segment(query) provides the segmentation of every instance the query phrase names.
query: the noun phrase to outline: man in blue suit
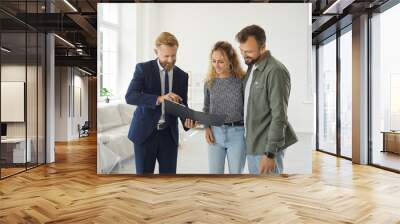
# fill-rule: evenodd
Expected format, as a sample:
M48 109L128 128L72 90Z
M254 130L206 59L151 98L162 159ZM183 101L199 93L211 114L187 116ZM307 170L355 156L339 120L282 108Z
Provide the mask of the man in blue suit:
M177 50L179 45L175 36L167 32L163 32L157 37L155 51L157 59L137 64L135 70L133 78L129 86L125 97L127 104L136 105L137 109L134 113L128 135L128 137L134 144L136 167L136 174L153 174L156 160L158 161L160 174L176 174L177 159L179 139L178 130L178 118L165 113L164 104L164 100L169 100L180 103L187 106L188 79L188 74L183 71L175 65ZM186 131L190 128L194 128L197 124L193 121L188 119L185 121L181 121Z

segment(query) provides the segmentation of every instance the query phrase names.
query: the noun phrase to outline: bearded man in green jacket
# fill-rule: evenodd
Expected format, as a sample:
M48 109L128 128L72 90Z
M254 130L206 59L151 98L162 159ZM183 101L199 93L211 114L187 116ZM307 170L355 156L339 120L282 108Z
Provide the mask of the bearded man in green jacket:
M291 86L290 79L290 74L284 65L272 56L266 45L266 38L265 31L260 27L256 25L251 25L244 28L235 36L240 45L240 50L245 62L248 66L248 70L243 82L244 90L244 115L245 135L247 151L247 161L250 174L280 174L283 170L283 161L285 150L287 147L297 142L297 138L293 129L288 121L287 110Z

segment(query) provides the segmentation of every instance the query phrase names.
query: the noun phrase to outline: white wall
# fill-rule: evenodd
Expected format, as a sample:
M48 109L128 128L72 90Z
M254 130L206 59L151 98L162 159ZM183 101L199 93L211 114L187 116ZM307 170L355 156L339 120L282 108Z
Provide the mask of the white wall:
M83 125L84 122L88 120L88 78L82 74L79 70L68 67L56 67L55 94L55 141L67 141L78 138L78 130L77 128L78 124ZM77 99L79 89L80 89L81 99L81 103L77 102L78 98ZM82 117L79 111L79 105L81 105L82 113Z
M56 67L55 70L55 141L68 141L68 129L67 120L69 115L68 112L68 98L69 100L68 91L69 80L68 71L68 67Z
M74 113L72 113L73 117L72 121L71 122L72 129L71 131L71 135L75 138L79 137L79 133L77 128L78 124L81 126L83 125L85 121L88 121L88 77L86 76L82 76L83 73L82 73L75 69L74 80L73 87L74 85L74 93L75 95L71 97L74 98L74 108L73 106ZM80 98L79 96L80 93Z

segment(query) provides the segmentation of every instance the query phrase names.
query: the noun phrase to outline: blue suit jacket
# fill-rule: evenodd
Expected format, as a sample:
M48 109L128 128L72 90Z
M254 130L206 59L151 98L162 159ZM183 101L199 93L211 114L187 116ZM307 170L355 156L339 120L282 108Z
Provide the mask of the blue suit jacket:
M157 99L161 94L161 87L160 74L157 60L153 60L146 62L137 64L135 70L134 74L127 91L125 98L127 103L132 105L136 105L137 108L133 115L128 135L129 139L136 144L141 144L149 137L156 128L162 112L161 109L161 104L156 106ZM182 104L187 105L188 79L188 74L183 71L179 68L176 65L173 70L173 78L172 91L183 99ZM166 114L166 119L170 128L172 136L177 146L179 142L178 129L178 120L176 116L168 115ZM189 130L186 127L185 130Z

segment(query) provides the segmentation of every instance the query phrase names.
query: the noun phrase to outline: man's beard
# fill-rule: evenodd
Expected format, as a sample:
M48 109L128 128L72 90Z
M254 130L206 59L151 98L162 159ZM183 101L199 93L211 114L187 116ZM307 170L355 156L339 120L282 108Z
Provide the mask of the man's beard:
M171 70L174 66L175 62L171 63L166 62L162 62L160 61L161 66L166 69L169 70Z
M254 64L259 60L260 56L259 56L255 59L249 58L245 58L245 64L249 66L253 65ZM251 60L246 60L249 59Z

